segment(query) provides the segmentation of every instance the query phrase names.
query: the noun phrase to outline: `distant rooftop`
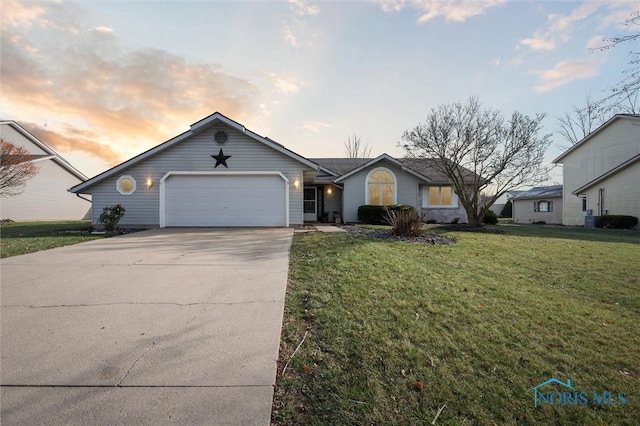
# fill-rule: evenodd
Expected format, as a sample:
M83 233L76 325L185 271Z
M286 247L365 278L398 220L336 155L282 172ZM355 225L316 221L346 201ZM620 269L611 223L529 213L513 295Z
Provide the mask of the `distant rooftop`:
M554 185L552 186L535 187L526 191L524 191L510 198L513 200L518 199L549 198L555 198L562 197L563 189L563 185Z

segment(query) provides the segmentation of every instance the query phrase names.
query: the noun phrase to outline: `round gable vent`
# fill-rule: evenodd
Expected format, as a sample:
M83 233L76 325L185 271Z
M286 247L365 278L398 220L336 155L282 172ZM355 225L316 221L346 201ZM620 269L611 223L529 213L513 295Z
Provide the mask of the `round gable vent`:
M226 132L222 131L218 131L215 135L214 138L217 143L221 145L225 144L227 142L228 138L228 136Z

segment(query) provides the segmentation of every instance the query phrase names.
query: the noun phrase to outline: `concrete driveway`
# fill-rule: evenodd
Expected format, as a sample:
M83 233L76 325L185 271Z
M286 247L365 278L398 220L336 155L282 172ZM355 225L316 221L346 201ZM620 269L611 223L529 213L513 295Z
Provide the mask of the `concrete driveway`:
M0 421L3 425L24 424L269 424L288 269L288 257L293 231L289 229L165 229L148 231L0 260L1 296L0 361L1 403Z

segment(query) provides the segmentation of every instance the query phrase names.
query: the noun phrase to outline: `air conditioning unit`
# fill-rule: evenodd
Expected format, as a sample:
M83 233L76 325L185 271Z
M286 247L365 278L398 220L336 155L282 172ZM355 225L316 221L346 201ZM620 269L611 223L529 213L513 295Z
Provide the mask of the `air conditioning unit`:
M590 215L586 215L585 218L584 227L587 228L595 228L596 226L596 216Z

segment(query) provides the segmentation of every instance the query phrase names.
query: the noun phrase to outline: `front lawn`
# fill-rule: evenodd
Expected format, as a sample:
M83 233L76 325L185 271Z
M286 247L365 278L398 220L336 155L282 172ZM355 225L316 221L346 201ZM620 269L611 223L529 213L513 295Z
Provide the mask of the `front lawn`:
M502 234L431 230L456 239L458 244L438 246L380 240L345 234L298 234L294 237L272 421L276 424L430 424L437 417L435 424L636 424L640 414L640 275L640 232L531 226L497 225ZM565 383L569 378L574 392L586 394L588 402L570 392L567 406L559 403L562 394L555 394L555 405L543 403L535 409L531 388L553 377ZM608 404L594 404L593 393L611 392ZM565 391L557 385L547 385L541 392ZM304 337L297 354L291 356ZM289 360L285 376L281 371Z
M52 221L48 222L17 222L0 225L0 257L3 258L13 256L69 245L104 237L103 235L92 235L88 232L91 225L90 221Z

